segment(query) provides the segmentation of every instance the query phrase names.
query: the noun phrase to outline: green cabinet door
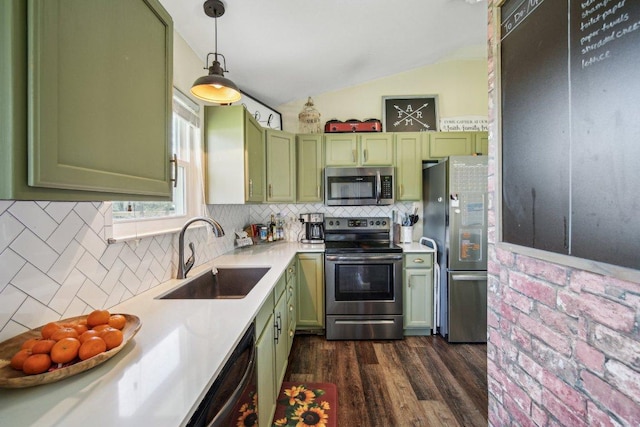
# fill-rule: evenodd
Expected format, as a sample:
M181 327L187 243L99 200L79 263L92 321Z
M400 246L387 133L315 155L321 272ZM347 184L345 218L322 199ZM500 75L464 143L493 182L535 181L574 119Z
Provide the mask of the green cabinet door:
M429 253L410 253L405 255L404 284L403 294L404 306L404 331L405 335L430 335L433 327L433 255Z
M368 134L360 134L360 164L363 166L392 166L394 163L394 156L393 133L372 133Z
M268 318L268 323L256 341L257 384L258 404L258 415L259 425L264 426L271 426L276 407L277 392L276 391L276 378L274 369L275 363L274 341L275 337L275 330L273 326L274 318L272 313Z
M315 330L324 328L324 297L325 293L324 286L323 253L299 253L297 267L298 284L297 297L297 330Z
M422 196L422 165L421 156L422 144L425 134L424 132L409 132L405 133L395 133L396 169L396 201L414 201L421 200Z
M50 0L8 0L1 3L2 28L0 41L3 66L0 72L0 84L3 88L0 113L3 152L0 197L20 199L106 200L115 199L169 199L171 195L170 139L171 135L172 61L173 26L171 18L157 0L98 0L89 2Z
M469 155L473 154L475 148L474 143L474 137L473 133L467 132L437 132L430 135L430 141L429 158L434 159L457 155Z
M286 132L269 129L266 132L266 161L267 195L266 200L269 202L295 202L296 163L295 150L295 135Z
M474 134L475 140L475 153L484 155L488 155L488 132L477 132Z
M358 135L350 133L348 134L329 134L325 135L325 166L357 166L359 161L358 154Z
M297 161L297 198L297 202L323 202L323 190L322 173L324 164L323 153L323 138L322 134L299 134L297 137L296 151Z
M288 357L288 311L285 293L282 293L274 309L275 323L275 359L276 387L274 391L275 395L277 396L281 384L284 378L286 372Z
M242 204L246 202L264 202L266 195L266 167L265 160L266 156L263 129L251 114L241 105L235 106L211 106L205 107L205 156L206 198L208 204Z

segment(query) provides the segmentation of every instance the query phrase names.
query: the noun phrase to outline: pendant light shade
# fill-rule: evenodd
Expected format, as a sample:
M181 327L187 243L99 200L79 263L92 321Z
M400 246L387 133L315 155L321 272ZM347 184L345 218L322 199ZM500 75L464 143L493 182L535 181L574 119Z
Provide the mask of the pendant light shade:
M241 100L241 93L236 84L224 76L224 72L226 72L226 60L223 55L217 52L217 18L223 15L225 11L224 5L221 0L206 0L204 3L204 10L207 15L214 18L215 24L215 52L207 54L207 63L205 69L209 69L209 74L197 79L192 86L191 93L196 97L204 101L223 104L229 104ZM218 56L221 56L224 61L224 68L218 60ZM209 57L214 54L214 59L209 67Z

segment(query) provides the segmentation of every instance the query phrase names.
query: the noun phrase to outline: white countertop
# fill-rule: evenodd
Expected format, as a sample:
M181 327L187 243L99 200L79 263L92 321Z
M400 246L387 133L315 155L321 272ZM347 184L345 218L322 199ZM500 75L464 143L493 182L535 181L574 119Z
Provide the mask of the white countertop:
M171 280L110 309L111 313L125 313L137 315L141 319L142 327L134 338L115 356L101 365L77 375L55 383L23 389L0 389L0 420L8 425L39 426L62 425L72 426L85 425L93 427L106 426L176 426L185 424L224 364L227 358L290 262L298 252L323 252L324 245L279 242L273 244L245 247L223 255L189 273L192 277L215 266L220 267L247 266L267 266L271 268L245 298L234 300L161 300L155 298L180 285L182 281Z
M403 249L403 253L433 253L436 251L432 248L421 244L417 242L413 242L409 243L398 243L397 245Z

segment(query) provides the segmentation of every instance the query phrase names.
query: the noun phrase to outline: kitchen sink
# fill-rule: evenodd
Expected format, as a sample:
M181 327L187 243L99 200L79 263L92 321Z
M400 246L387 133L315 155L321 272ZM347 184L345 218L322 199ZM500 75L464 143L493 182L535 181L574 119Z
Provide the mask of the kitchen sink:
M187 279L188 282L158 298L160 299L240 299L245 297L251 291L264 275L271 269L267 267L251 267L249 268L217 268L217 273L207 272L192 279Z

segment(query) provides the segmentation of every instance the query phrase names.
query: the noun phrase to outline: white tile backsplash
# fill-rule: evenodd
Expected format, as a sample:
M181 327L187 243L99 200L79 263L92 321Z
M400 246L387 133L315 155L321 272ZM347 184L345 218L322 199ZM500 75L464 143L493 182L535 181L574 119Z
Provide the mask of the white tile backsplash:
M112 226L110 203L79 202L29 202L0 200L0 341L48 322L87 313L94 309L111 307L175 276L177 269L177 233L165 234L133 241L107 244L104 230ZM190 227L185 236L185 243L194 241L196 250L196 265L200 265L234 248L234 230L243 228L249 221L249 206L239 205L208 206L209 215L223 225L226 235L218 239L206 230L210 227Z
M94 309L111 307L175 276L177 269L177 232L111 244L106 243L105 232L112 224L110 203L77 202L32 202L0 201L0 341L48 322L87 313ZM185 234L185 243L194 242L197 266L235 248L235 231L243 230L250 223L265 223L272 214L280 212L286 219L286 228L292 241L299 239L302 226L298 219L301 213L320 212L328 216L390 216L393 210L404 212L411 208L412 203L398 203L392 206L376 207L328 207L322 204L209 205L208 214L222 225L226 236L215 238L208 227L190 227Z

